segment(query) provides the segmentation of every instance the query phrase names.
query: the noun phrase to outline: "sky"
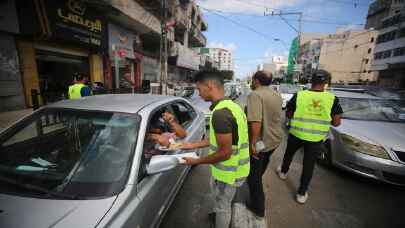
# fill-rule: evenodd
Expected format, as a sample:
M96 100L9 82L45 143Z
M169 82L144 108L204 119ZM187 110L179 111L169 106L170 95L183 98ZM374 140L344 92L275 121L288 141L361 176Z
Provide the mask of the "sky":
M196 0L197 4L202 8L204 17L208 24L208 29L204 34L207 38L207 47L222 47L233 51L235 63L235 74L237 78L244 78L250 73L255 71L260 63L271 62L271 57L280 55L288 56L288 50L292 41L298 34L294 29L299 29L298 15L286 15L282 17L291 25L289 25L279 16L264 16L265 12L269 15L272 11L276 13L301 12L303 13L302 32L320 32L331 33L335 32L337 28L352 29L359 29L363 28L366 21L368 6L373 0ZM274 38L280 40L275 42Z

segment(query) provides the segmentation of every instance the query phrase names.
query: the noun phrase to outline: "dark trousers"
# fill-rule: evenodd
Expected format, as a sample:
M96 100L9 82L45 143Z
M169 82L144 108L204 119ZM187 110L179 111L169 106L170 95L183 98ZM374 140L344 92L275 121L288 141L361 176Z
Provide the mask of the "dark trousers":
M315 142L305 141L298 138L291 134L289 134L288 139L286 152L285 152L281 169L281 172L287 173L290 165L297 150L303 146L304 148L303 168L301 176L300 185L298 192L299 194L304 195L308 189L309 184L312 178L315 165L318 155L322 148L322 142Z
M265 172L270 160L270 157L274 150L271 151L258 153L260 159L256 159L250 156L250 172L248 178L248 182L250 194L250 199L249 208L259 216L264 217L265 211L265 197L263 189L262 177Z

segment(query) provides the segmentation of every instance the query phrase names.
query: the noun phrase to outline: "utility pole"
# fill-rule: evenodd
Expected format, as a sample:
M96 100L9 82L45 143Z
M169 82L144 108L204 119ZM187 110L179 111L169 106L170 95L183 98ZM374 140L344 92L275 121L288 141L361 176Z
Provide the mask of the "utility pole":
M165 95L167 94L167 42L167 31L166 27L167 15L166 4L166 0L161 0L161 30L160 51L160 84L159 93Z
M302 19L303 13L301 12L282 12L281 10L278 12L271 11L269 14L267 11L269 9L266 9L265 13L264 11L264 16L278 16L291 28L295 31L297 32L298 38L298 43L300 47L301 42L302 30ZM283 16L285 16L286 15L298 15L298 29L289 23ZM297 63L298 57L299 51L298 51L295 60L296 65ZM298 73L298 82L300 78L299 74ZM278 41L278 39L275 39L275 41Z

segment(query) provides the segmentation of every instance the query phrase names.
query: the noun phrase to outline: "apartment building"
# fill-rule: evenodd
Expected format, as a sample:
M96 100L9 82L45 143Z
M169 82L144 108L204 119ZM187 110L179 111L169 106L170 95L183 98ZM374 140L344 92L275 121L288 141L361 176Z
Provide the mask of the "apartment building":
M4 67L0 68L0 111L6 111L32 107L32 92L40 94L39 102L53 102L67 97L68 86L73 83L75 73L79 72L88 75L90 82L101 82L110 90L114 89L123 92L133 92L140 91L145 83L160 82L160 57L161 27L162 21L160 0L105 0L95 1L73 0L29 0L23 1L5 0L0 2L0 65ZM201 11L193 0L167 0L165 26L164 30L167 34L169 56L168 61L168 80L189 80L194 72L199 69L199 56L192 48L206 46L206 39L202 32L207 30L208 26L204 19Z
M347 31L339 31L333 36L321 40L322 43L320 51L318 69L323 69L329 71L332 77L332 83L364 83L368 84L377 81L377 72L371 70L371 61L372 61L375 42L378 32L373 30L349 30Z
M384 15L378 18L378 20L370 22L369 16L367 24L373 24L378 30L378 36L376 40L376 46L374 50L374 59L372 63L371 69L379 73L378 82L379 86L401 89L405 88L405 0L393 0L389 3L377 1L371 6L376 7L384 8ZM369 14L373 13L373 9L370 5Z
M234 62L233 55L232 51L226 49L220 48L209 48L209 54L213 61L218 63L218 69L222 71L234 71Z
M368 84L377 81L377 73L370 70L370 65L373 55L376 37L378 32L372 29L350 30L339 29L333 34L322 34L306 35L310 38L304 40L305 42L300 45L298 57L298 61L301 71L300 78L303 80L308 80L313 72L318 69L323 69L329 71L332 76L332 83L366 83Z

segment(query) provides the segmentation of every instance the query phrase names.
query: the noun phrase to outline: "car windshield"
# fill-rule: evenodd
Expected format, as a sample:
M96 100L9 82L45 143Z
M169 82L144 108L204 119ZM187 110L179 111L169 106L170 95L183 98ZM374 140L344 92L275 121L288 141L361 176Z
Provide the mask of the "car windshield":
M140 120L140 116L106 112L100 112L45 108L36 113L3 133L0 138L0 181L5 182L1 184L0 191L11 194L28 194L32 196L45 197L38 189L46 190L50 192L85 198L113 196L122 190L128 175L136 142Z
M298 86L293 84L281 84L279 87L279 92L281 93L294 94L301 90L302 89Z
M404 106L401 107L400 103L394 101L381 99L370 99L348 98L339 98L343 111L344 111L343 118L370 121L376 121L399 122L405 122L405 113Z

